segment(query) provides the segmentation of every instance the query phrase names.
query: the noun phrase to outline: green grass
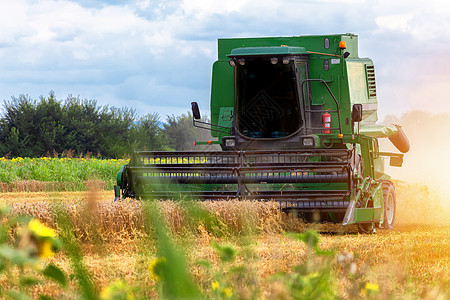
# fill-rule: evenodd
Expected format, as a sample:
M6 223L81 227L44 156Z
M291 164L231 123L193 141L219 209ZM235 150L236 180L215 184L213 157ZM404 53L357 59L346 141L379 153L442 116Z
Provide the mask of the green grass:
M18 181L27 181L71 183L71 186L76 187L78 184L84 186L84 183L89 180L99 180L107 183L108 189L113 187L117 173L122 165L127 164L129 160L119 159L75 158L52 158L48 157L34 158L19 158L10 159L0 158L0 183L14 183Z

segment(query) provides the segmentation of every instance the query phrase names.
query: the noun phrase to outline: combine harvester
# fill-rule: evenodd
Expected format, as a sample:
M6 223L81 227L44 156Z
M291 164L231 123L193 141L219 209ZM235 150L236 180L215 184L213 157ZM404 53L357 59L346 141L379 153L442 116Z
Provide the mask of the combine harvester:
M379 151L378 138L389 138L399 151L406 153L409 149L409 142L399 125L377 125L377 96L373 60L358 57L358 37L352 34L332 35L258 38L218 39L218 60L213 64L211 100L211 124L201 121L197 102L192 103L194 126L211 130L216 141L200 142L196 144L220 144L222 151L197 151L175 152L135 151L128 164L122 167L117 176L116 199L123 197L162 199L242 199L271 200L279 202L282 210L297 213L307 219L319 215L321 220L347 225L356 223L362 232L373 232L377 226L391 230L395 225L396 206L395 191L389 176L384 173L385 158L390 157L390 165L401 167L404 154Z

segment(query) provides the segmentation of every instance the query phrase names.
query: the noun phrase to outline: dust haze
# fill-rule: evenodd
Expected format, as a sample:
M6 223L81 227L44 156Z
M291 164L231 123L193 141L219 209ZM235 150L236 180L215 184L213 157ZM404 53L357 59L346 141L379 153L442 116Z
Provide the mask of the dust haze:
M450 224L448 216L450 210L450 113L446 112L433 113L416 110L404 113L400 116L389 115L384 119L383 124L398 124L402 126L410 142L411 148L409 152L405 154L402 168L390 167L387 160L386 164L386 171L393 179L396 184L398 200L398 222L403 223L443 223ZM380 141L380 150L398 152L388 139L384 139Z

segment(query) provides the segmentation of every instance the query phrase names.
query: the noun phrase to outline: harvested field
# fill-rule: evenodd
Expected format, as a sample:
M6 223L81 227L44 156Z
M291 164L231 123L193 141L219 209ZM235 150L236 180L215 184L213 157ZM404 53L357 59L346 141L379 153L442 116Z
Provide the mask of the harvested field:
M344 230L339 225L317 224L304 224L295 218L288 217L280 212L276 203L253 202L249 201L201 202L198 207L185 203L166 201L158 203L159 210L168 224L169 233L178 249L182 249L187 262L189 272L206 295L218 273L223 273L224 280L233 287L233 293L240 298L262 298L285 297L288 292L276 278L280 272L292 273L294 266L311 260L305 244L285 235L284 232L302 232L311 227L320 232L320 249L333 250L336 255L354 253L347 265L335 262L332 272L338 288L339 296L343 298L365 297L363 283L367 282L379 285L378 298L394 297L398 298L421 297L433 299L437 296L448 297L450 267L450 229L445 201L431 201L426 205L424 199L434 198L434 194L420 186L411 186L397 182L398 207L399 211L396 228L392 231L379 230L376 235L359 235L353 226ZM34 216L55 229L59 227L55 219L55 207L62 208L74 224L75 235L80 243L83 254L83 262L91 274L97 288L102 289L119 278L132 286L139 286L139 296L152 297L158 295L157 282L148 274L147 265L149 260L159 254L153 237L154 230L148 229L149 223L143 211L143 203L135 200L112 202L113 192L92 189L88 192L26 193L8 193L0 195L0 202L11 206L13 214L24 214ZM56 297L76 298L76 282L72 279L68 289L62 289L54 284L42 285L33 288L34 295L45 292ZM236 250L236 260L228 266L224 266L213 246L214 243L230 245ZM58 253L50 260L70 275L73 271L70 260L64 253ZM232 275L232 269L245 267L245 276L239 279ZM198 265L197 261L208 261L211 265L210 272ZM192 211L201 208L202 218L196 218ZM0 282L5 286L6 278L0 276ZM349 273L349 266L356 269Z

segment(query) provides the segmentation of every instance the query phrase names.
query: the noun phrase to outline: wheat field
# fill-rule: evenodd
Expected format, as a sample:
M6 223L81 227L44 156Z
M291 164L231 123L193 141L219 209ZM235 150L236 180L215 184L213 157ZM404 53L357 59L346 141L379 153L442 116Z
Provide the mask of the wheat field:
M199 202L199 206L214 218L192 218L189 213L191 209L189 204L171 201L159 201L158 207L169 230L169 234L177 246L185 255L189 272L201 288L207 290L214 278L196 262L208 261L215 272L222 272L223 264L211 245L215 243L231 245L237 252L235 266L245 265L245 279L233 279L234 297L246 299L256 298L269 299L291 299L290 295L277 279L278 274L291 272L296 265L304 263L309 259L306 245L287 236L285 232L303 232L307 229L316 229L320 234L320 249L333 250L338 256L351 254L353 272L351 276L339 263L333 270L339 295L342 299L367 298L362 289L355 283L366 282L375 283L380 288L375 298L425 298L448 297L450 256L448 206L425 187L396 182L398 202L397 227L392 231L378 230L376 235L359 235L355 227L344 228L340 225L318 224L305 224L296 218L282 213L275 202L235 201ZM154 297L158 295L157 282L148 275L147 264L148 258L157 255L157 245L149 238L148 221L143 213L143 203L135 200L125 200L113 202L113 193L102 189L96 182L91 182L89 192L15 192L0 194L0 202L11 207L12 214L33 216L54 229L59 227L55 219L54 206L62 207L74 225L75 235L81 246L85 265L92 274L97 288L101 289L116 280L121 279L131 285L140 286L143 297ZM44 292L58 298L76 298L76 286L72 281L72 288L63 289L54 284L40 285L33 287L32 293L35 297ZM64 253L58 253L50 260L70 275L72 271L69 260ZM3 274L0 278L0 286L6 284ZM231 265L225 273L232 278Z

